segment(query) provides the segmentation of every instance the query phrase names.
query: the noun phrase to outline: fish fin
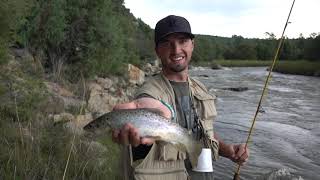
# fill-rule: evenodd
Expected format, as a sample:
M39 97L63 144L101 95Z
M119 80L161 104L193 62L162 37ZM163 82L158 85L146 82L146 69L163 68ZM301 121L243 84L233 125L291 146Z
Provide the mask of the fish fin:
M161 137L159 136L145 136L142 138L152 138L157 141L161 140Z

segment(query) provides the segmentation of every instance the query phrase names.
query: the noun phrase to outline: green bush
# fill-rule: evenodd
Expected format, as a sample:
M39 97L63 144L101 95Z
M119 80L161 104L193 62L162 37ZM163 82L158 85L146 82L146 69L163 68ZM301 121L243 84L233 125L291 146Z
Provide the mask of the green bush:
M274 71L289 74L306 75L313 76L320 76L320 62L306 61L278 61L274 68Z

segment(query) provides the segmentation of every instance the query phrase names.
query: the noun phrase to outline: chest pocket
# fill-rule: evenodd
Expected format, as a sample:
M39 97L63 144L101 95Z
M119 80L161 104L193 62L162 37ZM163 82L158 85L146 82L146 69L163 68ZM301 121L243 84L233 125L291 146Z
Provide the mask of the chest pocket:
M213 122L217 114L217 113L214 102L216 98L216 97L207 93L197 93L195 94L194 95L196 108L200 117L200 122L201 122L207 136L209 138L213 155L213 160L217 160L219 156L219 143L214 137Z
M205 93L196 93L195 95L194 93L195 101L195 105L201 120L212 120L216 117L217 113L215 106L214 101L216 98L215 96Z

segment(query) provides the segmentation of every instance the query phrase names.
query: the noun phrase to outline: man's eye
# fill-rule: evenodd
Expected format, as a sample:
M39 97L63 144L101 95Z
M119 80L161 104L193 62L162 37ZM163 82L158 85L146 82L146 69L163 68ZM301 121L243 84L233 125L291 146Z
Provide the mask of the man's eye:
M184 39L180 39L180 44L184 44L188 42L188 39L186 38L182 38Z
M158 43L160 44L158 45L163 46L169 46L170 42L168 41L162 41Z

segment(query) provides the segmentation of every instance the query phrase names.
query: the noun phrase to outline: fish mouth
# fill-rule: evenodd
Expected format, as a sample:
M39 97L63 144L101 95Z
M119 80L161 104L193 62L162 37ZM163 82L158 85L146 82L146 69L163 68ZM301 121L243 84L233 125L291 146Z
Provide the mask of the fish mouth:
M94 129L92 125L92 123L89 123L83 127L83 130L88 131L92 131Z

